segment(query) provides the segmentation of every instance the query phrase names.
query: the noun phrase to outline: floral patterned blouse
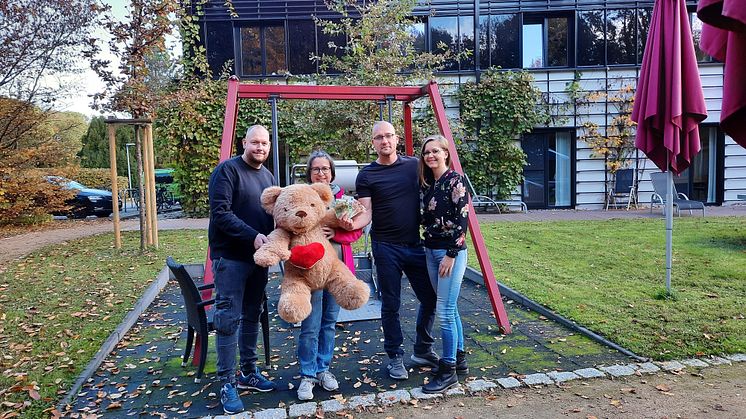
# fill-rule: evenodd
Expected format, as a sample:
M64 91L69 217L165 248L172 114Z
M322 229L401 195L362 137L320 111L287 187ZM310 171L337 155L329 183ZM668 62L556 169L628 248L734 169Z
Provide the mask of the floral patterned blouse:
M468 200L466 194L466 188L461 175L450 169L429 186L421 186L421 198L423 214L422 221L424 228L424 247L435 249L447 249L448 257L456 257L459 251L466 248L465 241L468 225Z

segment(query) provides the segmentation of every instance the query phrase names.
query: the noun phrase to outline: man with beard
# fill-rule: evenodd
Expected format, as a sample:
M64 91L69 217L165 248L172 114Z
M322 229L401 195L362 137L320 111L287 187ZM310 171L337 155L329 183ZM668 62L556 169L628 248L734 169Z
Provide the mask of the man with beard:
M400 322L401 290L402 273L405 273L420 304L416 324L416 337L410 363L416 366L438 367L439 357L433 350L434 339L432 333L436 303L436 294L429 280L424 249L420 236L420 211L418 169L418 159L397 154L398 137L392 124L385 121L377 121L372 128L372 144L378 159L362 169L355 181L360 203L367 209L352 220L342 219L341 226L348 230L362 228L372 220L371 236L373 253L382 300L381 318L384 335L384 348L390 359L387 369L390 377L399 380L408 379L408 371L404 364L403 335Z
M216 331L217 375L221 383L221 400L225 414L233 414L243 411L243 404L238 394L237 388L266 392L275 389L275 384L264 377L256 367L257 355L256 351L263 294L268 280L268 270L255 264L253 258L255 251L267 241L267 236L273 230L273 218L261 208L260 197L263 190L274 184L274 177L263 164L270 151L269 132L261 124L249 127L242 143L244 148L243 154L220 163L211 174L208 190L210 209L210 220L208 234L216 294L215 301L214 326ZM239 372L235 367L237 345L240 353Z

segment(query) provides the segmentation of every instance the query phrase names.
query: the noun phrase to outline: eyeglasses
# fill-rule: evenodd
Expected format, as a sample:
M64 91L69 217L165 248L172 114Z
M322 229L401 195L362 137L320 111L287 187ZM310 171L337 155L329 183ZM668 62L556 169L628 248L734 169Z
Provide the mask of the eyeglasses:
M317 175L322 173L324 174L328 174L331 172L331 168L329 167L313 167L310 169L311 173L317 174Z
M396 138L396 134L390 133L389 133L382 135L378 135L374 137L373 136L373 140L378 141L380 141L384 139L384 138L387 140L392 140L395 136Z
M441 153L442 151L442 150L437 148L433 148L433 149L426 151L422 152L422 156L425 157L426 157L432 154L433 155L437 155Z

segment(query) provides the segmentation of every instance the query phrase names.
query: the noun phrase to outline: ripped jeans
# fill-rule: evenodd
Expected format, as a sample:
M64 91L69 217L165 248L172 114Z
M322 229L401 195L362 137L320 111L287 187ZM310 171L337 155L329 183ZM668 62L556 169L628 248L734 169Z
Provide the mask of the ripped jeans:
M249 262L220 258L212 263L216 295L215 311L213 321L216 332L217 375L221 382L229 382L235 384L235 366L237 345L240 353L240 367L244 374L254 372L258 357L256 351L259 329L259 321L262 310L263 297L268 278L268 269Z

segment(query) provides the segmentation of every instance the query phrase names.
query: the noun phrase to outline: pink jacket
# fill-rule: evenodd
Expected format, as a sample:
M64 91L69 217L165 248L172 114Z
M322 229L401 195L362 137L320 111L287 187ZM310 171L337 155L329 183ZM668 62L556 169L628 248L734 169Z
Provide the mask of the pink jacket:
M343 257L343 261L353 274L355 273L354 259L353 257L351 244L359 239L362 234L362 229L349 231L344 229L339 228L335 230L335 235L331 240L341 245ZM340 188L339 192L335 195L335 199L339 199L344 194L344 190Z

